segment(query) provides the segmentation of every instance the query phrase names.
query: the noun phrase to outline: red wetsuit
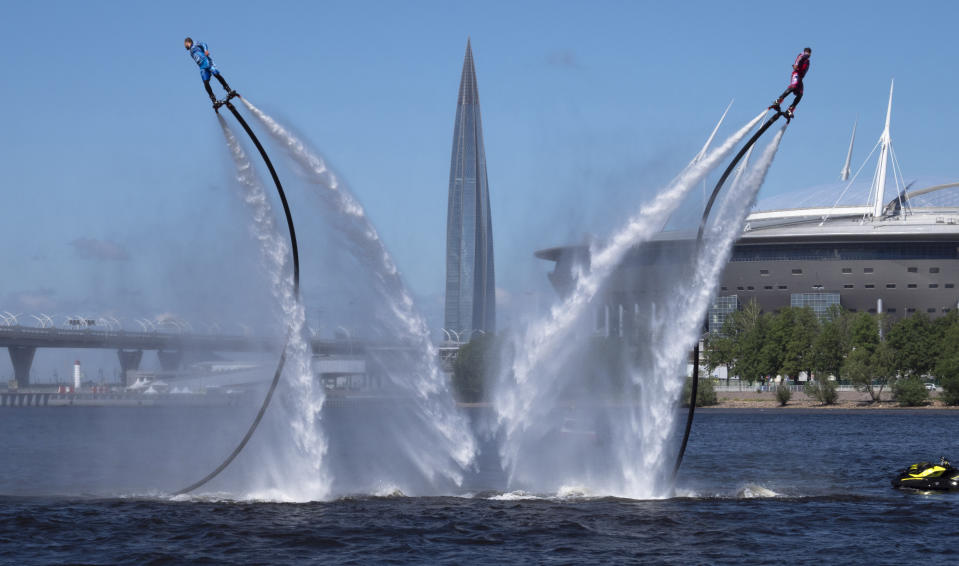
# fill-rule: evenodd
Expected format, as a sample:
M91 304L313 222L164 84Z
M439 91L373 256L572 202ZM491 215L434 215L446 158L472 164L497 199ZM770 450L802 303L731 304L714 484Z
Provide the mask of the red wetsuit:
M801 95L803 92L803 79L808 71L810 64L809 55L802 51L797 57L793 65L793 71L791 76L790 87L796 94Z
M802 98L804 89L803 79L808 71L810 64L810 55L804 51L797 56L793 65L793 69L789 85L776 102L777 105L781 103L790 92L795 95L794 101L788 110L793 111Z

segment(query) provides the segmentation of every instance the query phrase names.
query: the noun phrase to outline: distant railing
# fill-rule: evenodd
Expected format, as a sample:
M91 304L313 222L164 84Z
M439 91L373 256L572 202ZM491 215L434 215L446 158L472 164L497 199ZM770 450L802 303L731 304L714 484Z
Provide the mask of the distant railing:
M761 385L757 383L750 385L746 383L739 384L733 383L729 385L722 382L718 384L714 383L713 388L715 392L774 392L780 384L769 384ZM836 384L836 391L845 392L857 391L854 385L847 384ZM799 385L793 384L785 385L793 392L801 392L806 384L801 382Z
M108 348L153 350L158 349L207 349L211 351L250 351L271 350L279 347L276 338L266 336L181 332L113 330L85 328L61 328L51 327L41 328L21 325L9 326L0 325L0 348L15 346L50 348ZM417 348L417 344L334 340L323 340L315 337L311 339L312 352L319 354L382 352L401 352Z

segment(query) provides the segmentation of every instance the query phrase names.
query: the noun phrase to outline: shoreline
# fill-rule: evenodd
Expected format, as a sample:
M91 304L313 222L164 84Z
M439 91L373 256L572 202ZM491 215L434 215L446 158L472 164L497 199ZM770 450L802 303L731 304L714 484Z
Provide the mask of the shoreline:
M773 411L832 412L925 412L936 412L947 413L959 411L959 406L948 406L934 401L922 406L901 406L893 401L885 401L880 404L845 403L841 402L831 405L822 405L817 402L791 402L782 407L776 400L771 401L749 402L721 402L715 405L696 407L697 411L750 411L754 410Z
M831 411L842 410L855 412L862 411L900 411L904 410L919 411L928 411L933 410L947 412L959 410L959 406L949 406L938 400L938 396L933 393L925 405L916 407L901 406L892 398L890 393L883 391L880 402L872 402L867 393L841 391L835 404L824 405L800 392L794 392L790 400L785 406L781 406L775 397L775 393L770 391L759 392L744 390L735 392L731 391L716 392L718 403L714 405L697 407L705 410L716 409L736 410L749 409Z
M884 391L880 402L872 403L868 394L848 391L840 392L837 402L831 405L824 405L800 392L794 392L791 399L785 406L781 406L775 397L775 392L760 392L744 390L716 392L718 404L705 406L697 405L696 410L721 412L748 411L775 411L830 412L900 412L904 411L949 413L959 411L959 406L944 405L936 396L931 396L925 405L916 407L902 406L892 399L891 394ZM630 403L621 401L590 401L558 403L569 408L602 406L608 408L629 406ZM457 406L462 409L489 409L493 405L488 402L456 402ZM686 411L688 407L680 405L676 408L681 411Z
M877 407L822 406L818 406L774 407L761 406L749 407L726 407L717 405L705 407L697 407L696 414L706 413L725 414L744 413L769 413L778 412L794 414L893 414L897 413L906 414L924 414L937 415L955 414L958 407L934 406L912 407L902 407L890 404Z

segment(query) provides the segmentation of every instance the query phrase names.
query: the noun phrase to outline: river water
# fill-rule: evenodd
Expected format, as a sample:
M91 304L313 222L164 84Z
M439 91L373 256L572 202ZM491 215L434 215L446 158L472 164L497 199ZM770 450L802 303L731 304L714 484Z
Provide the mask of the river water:
M260 563L265 564L409 563L492 564L514 563L833 564L956 563L959 559L959 494L907 494L890 489L889 480L896 470L917 460L953 455L959 435L959 411L900 411L700 410L674 498L642 501L612 498L575 489L549 494L483 489L490 458L460 491L412 497L390 490L309 503L259 502L230 496L266 463L269 451L255 441L216 487L225 491L178 498L163 495L190 481L218 459L248 415L234 409L156 408L0 409L0 562L26 564ZM267 444L279 423L268 423L259 442Z

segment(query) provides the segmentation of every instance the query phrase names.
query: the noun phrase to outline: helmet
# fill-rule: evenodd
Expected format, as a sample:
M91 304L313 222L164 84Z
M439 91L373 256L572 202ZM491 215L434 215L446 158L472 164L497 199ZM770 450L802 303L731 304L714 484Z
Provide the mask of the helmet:
M189 43L191 47L193 43L194 43L191 37L186 37L184 40L184 44L186 49L187 49L191 48L185 44Z

